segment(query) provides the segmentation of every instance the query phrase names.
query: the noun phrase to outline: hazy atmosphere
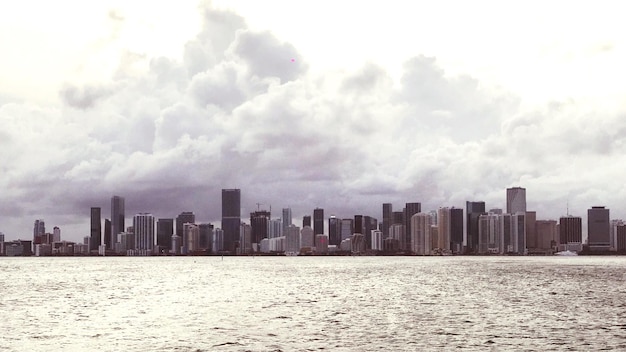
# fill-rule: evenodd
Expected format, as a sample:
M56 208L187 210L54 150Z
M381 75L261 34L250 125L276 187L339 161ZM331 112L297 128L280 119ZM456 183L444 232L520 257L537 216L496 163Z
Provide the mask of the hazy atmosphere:
M47 227L60 226L63 239L79 241L89 233L90 207L102 207L102 216L109 218L111 195L125 196L127 218L138 212L151 212L157 217L174 217L182 211L194 211L198 220L219 224L221 188L241 188L243 218L260 203L279 218L279 208L291 206L295 219L310 214L316 206L340 217L363 213L381 219L381 203L389 202L400 208L406 202L421 202L424 211L444 206L464 207L466 200L485 201L487 209L505 207L505 187L520 186L527 189L528 210L537 210L537 219L557 219L567 211L586 220L586 209L597 204L609 207L613 218L626 218L624 171L626 163L626 41L621 8L617 2L527 2L516 4L493 1L417 1L315 1L104 1L100 2L27 0L0 4L0 231L9 239L31 239L34 219L45 219Z

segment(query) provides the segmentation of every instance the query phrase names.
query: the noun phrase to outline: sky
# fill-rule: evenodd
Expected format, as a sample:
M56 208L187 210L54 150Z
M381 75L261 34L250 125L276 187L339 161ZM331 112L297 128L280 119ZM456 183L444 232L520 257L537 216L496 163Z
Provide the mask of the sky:
M317 1L313 2L232 0L217 1L165 0L160 2L108 0L99 2L27 0L0 4L0 230L9 239L31 239L34 219L45 219L48 231L59 225L64 239L78 241L89 234L89 207L102 207L103 217L110 217L110 196L125 196L127 225L138 211L171 218L184 211L194 211L198 220L220 224L221 188L242 189L242 217L258 208L270 208L277 218L282 207L291 207L295 220L310 214L315 207L325 208L326 216L351 217L356 213L382 218L382 203L389 202L399 211L405 202L421 202L423 211L445 206L464 207L466 201L485 201L487 209L505 207L506 187L526 187L528 209L537 211L537 219L557 219L568 212L586 220L586 209L600 204L611 209L611 218L626 218L626 189L623 180L626 157L626 42L619 4L615 2L532 1L516 4L497 1Z

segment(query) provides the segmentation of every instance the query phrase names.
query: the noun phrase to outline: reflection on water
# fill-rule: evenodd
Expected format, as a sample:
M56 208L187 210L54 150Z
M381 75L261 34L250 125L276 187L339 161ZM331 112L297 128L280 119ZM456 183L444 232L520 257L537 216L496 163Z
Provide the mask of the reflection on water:
M626 349L626 258L611 257L253 257L162 257L139 258L120 257L116 258L0 258L0 332L0 351L53 351L64 350L87 351L316 351L433 350L450 349L479 350L569 350Z

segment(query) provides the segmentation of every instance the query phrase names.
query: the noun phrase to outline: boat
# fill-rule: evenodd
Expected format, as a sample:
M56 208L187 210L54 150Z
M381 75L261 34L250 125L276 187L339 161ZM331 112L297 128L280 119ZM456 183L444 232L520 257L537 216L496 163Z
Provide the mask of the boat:
M577 252L573 251L565 250L567 251L556 252L555 255L562 256L577 256L578 254Z

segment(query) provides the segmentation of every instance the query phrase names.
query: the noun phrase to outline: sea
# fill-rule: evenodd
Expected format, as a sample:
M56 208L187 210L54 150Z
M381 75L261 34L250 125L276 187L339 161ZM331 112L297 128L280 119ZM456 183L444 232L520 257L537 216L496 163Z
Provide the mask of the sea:
M525 257L249 257L0 257L0 351L396 351L579 351L626 350L626 257L611 256Z

